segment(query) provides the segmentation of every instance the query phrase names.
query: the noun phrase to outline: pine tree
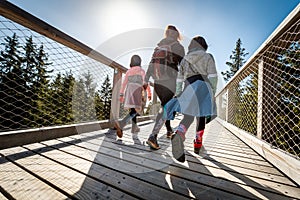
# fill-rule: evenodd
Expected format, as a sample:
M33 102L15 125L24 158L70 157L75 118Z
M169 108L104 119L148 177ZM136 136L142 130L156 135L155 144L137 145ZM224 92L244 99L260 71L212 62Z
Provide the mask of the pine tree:
M53 72L53 70L47 70L48 66L52 64L48 62L48 56L45 52L42 44L37 50L36 61L36 69L35 71L36 73L35 77L33 81L33 90L32 88L33 93L37 94L37 97L35 101L35 105L37 109L38 113L37 112L38 117L39 118L35 120L38 124L45 126L45 124L50 123L46 121L49 119L49 114L50 112L49 107L50 87L49 74Z
M24 77L26 81L27 92L26 93L27 100L26 104L31 105L27 111L28 116L24 119L28 120L27 124L32 127L37 127L45 124L47 119L46 115L48 106L44 104L46 104L48 94L49 82L48 78L48 74L54 70L47 70L47 66L51 64L47 62L48 60L48 56L44 51L43 44L38 49L33 41L32 36L31 36L26 39L26 43L24 47L23 46L24 52L23 63L24 73Z
M107 76L103 83L99 92L100 93L100 97L101 107L98 107L99 111L97 112L99 113L101 117L99 118L104 119L109 119L110 117L111 104L112 98L112 88L108 74Z
M73 96L75 82L75 78L71 72L63 74L59 73L58 73L55 79L50 85L49 95L48 102L46 103L48 110L47 108L49 114L47 115L49 119L48 122L51 124L57 124L55 125L64 124L68 124L74 121L74 118L72 109L73 101L74 103ZM81 97L80 94L79 97Z
M26 126L24 122L24 114L27 107L25 98L26 88L26 82L24 79L24 72L22 68L22 59L20 56L20 46L17 35L14 33L12 37L7 36L5 39L5 43L0 44L4 46L4 51L1 51L0 58L1 75L0 80L0 93L1 97L0 104L1 117L0 121L1 126L1 130L7 130L25 128Z
M95 95L95 105L96 115L98 120L104 120L105 118L102 112L103 104L101 100L100 91L101 90L98 90Z
M24 72L24 76L26 91L24 94L26 98L22 101L28 105L28 109L26 109L26 116L24 119L25 123L30 127L35 127L37 126L36 121L35 123L37 117L36 114L37 111L35 111L36 107L35 102L36 104L37 99L37 95L36 91L33 90L33 85L36 67L37 63L36 62L36 46L33 42L32 37L26 38L26 42L23 48L24 52L22 58L22 67Z
M257 126L257 112L258 90L258 78L256 73L250 73L244 80L239 83L237 97L238 95L238 101L234 101L237 105L238 110L235 111L235 114L236 126L250 133L255 134L256 134L257 130L256 128Z
M63 85L62 94L62 98L63 102L62 104L63 108L61 114L63 123L65 124L70 123L74 121L72 110L72 104L73 92L75 81L75 79L72 73L73 72L65 73L62 79L62 87Z
M93 84L93 79L91 73L89 72L85 74L84 73L83 77L80 77L79 81L76 81L75 84L73 100L72 105L72 109L74 114L74 118L76 122L81 122L94 121L97 119L96 116L95 106L94 102L95 98L95 91L96 87L94 83Z
M231 62L226 62L226 65L228 65L230 69L228 70L230 71L222 72L221 73L225 81L229 81L234 75L243 65L245 62L245 56L249 54L245 52L245 48L242 48L242 43L240 39L241 38L239 38L236 43L236 47L235 48L232 52L232 56L231 54L230 57Z
M62 73L58 73L55 78L53 82L50 84L50 88L48 101L48 105L49 111L48 118L47 120L49 124L46 125L50 125L57 124L55 125L63 124L62 115L60 114L62 111L63 105L63 100L62 96L63 92L62 80L63 78L61 74Z
M300 62L300 42L292 42L290 46L281 53L277 58L278 62L277 67L275 72L280 79L277 80L275 88L277 92L273 100L277 100L276 105L276 120L278 125L275 131L276 137L276 146L300 157L300 146L299 148L300 140L300 118L299 120L300 112L300 98L299 100L300 92L300 68L299 70Z

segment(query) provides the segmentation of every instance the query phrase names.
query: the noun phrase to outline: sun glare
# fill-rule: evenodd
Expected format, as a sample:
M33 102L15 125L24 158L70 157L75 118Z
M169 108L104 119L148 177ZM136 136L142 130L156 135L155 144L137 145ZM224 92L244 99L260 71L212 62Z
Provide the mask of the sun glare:
M149 20L145 12L142 7L142 6L139 5L137 1L125 1L127 2L120 1L119 0L117 4L115 1L110 1L112 2L107 5L106 6L104 12L102 16L104 19L100 21L102 22L102 26L107 34L111 36L119 34L124 32L129 31L140 28L145 28L149 22Z

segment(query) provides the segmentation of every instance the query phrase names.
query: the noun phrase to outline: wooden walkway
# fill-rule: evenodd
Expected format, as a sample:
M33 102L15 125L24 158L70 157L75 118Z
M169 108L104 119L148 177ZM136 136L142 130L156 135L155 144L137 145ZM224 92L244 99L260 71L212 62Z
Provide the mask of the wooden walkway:
M207 126L204 139L204 145L199 156L193 153L192 139L194 135L195 126L190 127L185 144L187 160L184 164L179 163L172 158L170 140L166 138L165 129L162 129L159 141L162 149L157 151L151 151L145 143L147 137L153 126L153 121L147 121L139 124L142 132L133 137L130 131L130 125L126 126L122 142L116 139L115 133L111 132L108 129L23 146L0 151L0 199L44 199L85 199L204 199L270 199L274 200L295 199L300 198L300 188L274 167L217 122L213 121ZM179 119L172 121L172 127L178 126Z

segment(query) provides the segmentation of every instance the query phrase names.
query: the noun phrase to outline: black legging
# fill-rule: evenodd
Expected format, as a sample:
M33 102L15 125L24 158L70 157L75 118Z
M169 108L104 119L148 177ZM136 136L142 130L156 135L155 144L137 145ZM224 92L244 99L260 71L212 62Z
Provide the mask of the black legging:
M154 90L159 98L161 102L161 105L164 106L169 100L173 98L176 90L176 79L171 79L169 80L157 82L154 83ZM170 120L167 120L165 123L167 130L168 131L172 131L172 128L170 124ZM158 122L162 117L163 116L163 112L162 112L158 114L156 118L156 122ZM175 116L175 113L174 114Z
M125 127L126 125L130 120L131 119L133 124L136 124L137 123L137 119L136 118L138 114L135 109L136 108L130 108L130 112L124 117L120 123L121 128Z
M183 124L184 125L187 130L193 122L194 120L194 116L186 115L183 116L185 117L181 120L180 124ZM206 119L206 117L196 117L197 123L196 132L197 130L197 132L205 129Z

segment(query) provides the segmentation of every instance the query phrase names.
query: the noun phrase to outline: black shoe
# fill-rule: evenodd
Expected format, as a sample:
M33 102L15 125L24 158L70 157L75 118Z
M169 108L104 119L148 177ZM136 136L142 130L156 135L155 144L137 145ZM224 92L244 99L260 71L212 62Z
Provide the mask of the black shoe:
M160 149L160 148L157 142L157 137L151 136L150 136L147 141L146 143L151 147L149 148L156 150Z
M174 158L180 162L185 162L185 159L184 146L182 137L178 134L174 133L176 134L173 134L171 138L172 146L172 153Z
M171 136L172 136L174 132L172 131L167 131L167 138L171 138Z

